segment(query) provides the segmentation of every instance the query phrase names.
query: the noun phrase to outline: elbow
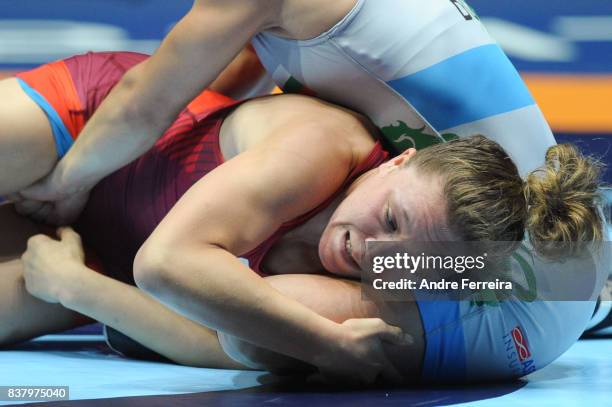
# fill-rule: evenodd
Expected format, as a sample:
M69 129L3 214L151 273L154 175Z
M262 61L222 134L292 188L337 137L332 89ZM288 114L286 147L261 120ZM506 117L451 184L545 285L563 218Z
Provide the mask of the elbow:
M153 243L145 242L136 255L133 266L134 280L137 286L144 291L153 295L161 293L164 287L166 287L174 281L173 270L176 269L172 266L175 256L171 255L170 250L165 246Z
M141 247L135 257L133 264L133 277L137 287L157 298L163 297L172 292L176 293L188 290L191 283L188 276L193 275L193 267L206 257L206 248L202 246L194 246L186 243L181 239L176 239L153 234ZM209 268L196 266L201 278L206 279L210 274L208 272ZM202 302L206 298L201 298Z

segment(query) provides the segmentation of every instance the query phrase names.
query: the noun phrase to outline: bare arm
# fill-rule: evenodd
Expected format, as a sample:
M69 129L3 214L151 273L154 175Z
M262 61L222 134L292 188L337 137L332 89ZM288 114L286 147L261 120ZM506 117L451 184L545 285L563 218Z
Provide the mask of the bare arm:
M373 318L380 317L377 306L373 303L362 300L361 295L360 283L328 276L291 274L266 277L264 280L274 288L288 297L296 300L326 318L339 324L351 318ZM235 360L240 362L249 367L277 372L312 370L312 366L306 365L297 360L263 348L254 346L250 343L227 334L218 331L219 340L225 352Z
M283 223L316 206L339 188L353 165L352 152L345 147L351 143L340 135L309 125L283 132L220 166L201 180L185 194L141 249L135 261L135 277L139 286L167 305L194 320L213 328L325 369L345 370L348 375L362 375L370 380L380 372L390 378L397 374L382 352L382 340L402 341L401 331L387 326L380 320L367 331L354 332L346 327L321 316L299 302L283 295L237 259L236 255L247 252L270 235ZM302 143L306 136L310 143Z
M198 0L190 11L171 31L155 54L145 63L128 72L107 98L89 122L70 151L58 164L49 181L65 195L90 188L105 176L133 160L150 148L177 116L181 109L203 89L207 87L244 47L254 34L274 24L277 0ZM54 200L59 197L47 197Z
M244 369L245 367L227 356L221 347L215 331L192 321L171 310L137 288L88 270L81 269L79 273L78 289L61 298L61 303L66 307L114 328L150 349L177 363L189 366L231 369Z
M98 273L84 265L85 258L79 236L69 228L62 228L58 234L59 240L55 240L45 235L38 235L29 239L27 251L22 256L24 270L23 274L27 290L32 295L47 302L60 303L65 307L115 328L135 340L169 359L181 364L204 367L244 369L244 367L226 356L220 345L215 331L192 321L174 312L137 288L115 280Z
M298 301L319 314L339 324L353 318L382 318L389 323L400 327L403 331L411 334L414 339L414 344L406 346L385 345L385 352L404 378L420 376L421 363L424 352L424 335L416 303L411 301L381 304L377 304L363 299L360 283L331 276L319 275L304 275L292 274L266 277L266 282L285 295ZM221 332L218 332L220 342L225 352L234 359L250 367L282 372L308 369L309 367L292 358L261 348L256 347L249 343Z

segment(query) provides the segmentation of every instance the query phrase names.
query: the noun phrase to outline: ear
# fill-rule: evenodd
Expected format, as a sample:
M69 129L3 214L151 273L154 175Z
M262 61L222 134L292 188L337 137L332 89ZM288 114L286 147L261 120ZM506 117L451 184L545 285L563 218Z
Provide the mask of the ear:
M386 169L390 169L394 167L399 167L405 164L410 158L416 154L416 149L410 148L398 155L387 161L380 166Z

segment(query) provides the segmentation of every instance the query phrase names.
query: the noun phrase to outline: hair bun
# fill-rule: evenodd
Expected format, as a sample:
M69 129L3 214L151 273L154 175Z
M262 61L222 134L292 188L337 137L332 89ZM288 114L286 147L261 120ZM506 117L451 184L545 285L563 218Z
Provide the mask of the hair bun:
M545 166L529 174L525 187L525 193L529 209L527 227L533 247L542 255L552 259L580 254L585 242L594 242L601 241L603 236L603 222L597 206L599 199L598 188L602 165L594 159L583 156L577 148L568 144L561 144L549 148L546 154Z

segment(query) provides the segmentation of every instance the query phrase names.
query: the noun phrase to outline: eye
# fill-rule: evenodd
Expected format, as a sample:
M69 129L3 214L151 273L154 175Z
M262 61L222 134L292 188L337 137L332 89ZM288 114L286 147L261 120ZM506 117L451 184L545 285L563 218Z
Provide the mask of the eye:
M395 232L398 228L397 224L392 214L391 209L389 204L387 204L386 213L385 217L387 225L391 231Z

